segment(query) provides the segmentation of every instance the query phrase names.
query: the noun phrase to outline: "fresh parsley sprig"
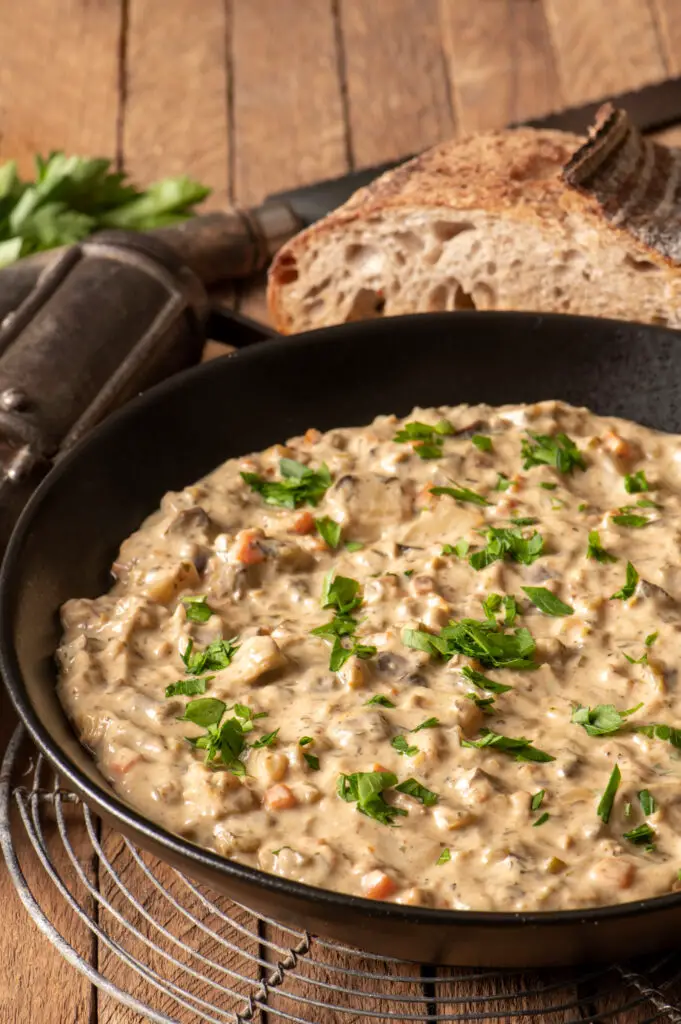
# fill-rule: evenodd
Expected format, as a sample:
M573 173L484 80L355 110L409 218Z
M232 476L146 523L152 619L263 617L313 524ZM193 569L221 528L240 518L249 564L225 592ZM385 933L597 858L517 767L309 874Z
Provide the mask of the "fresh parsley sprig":
M586 471L586 464L581 453L573 441L564 433L559 433L554 436L534 434L528 431L528 437L521 442L521 454L524 461L523 466L524 470L539 465L548 465L553 467L562 474L571 474L575 468Z
M568 605L546 588L523 586L521 588L535 606L545 614L555 617L569 616L574 614L574 609Z
M477 660L486 667L503 667L519 669L533 669L538 667L533 658L536 648L535 640L526 628L515 629L512 633L506 632L489 622L466 618L458 621L453 620L436 635L421 630L403 629L402 641L405 646L426 652L434 657L442 657L448 660L456 654L463 654Z
M621 773L617 763L613 768L607 784L597 807L597 814L606 825L608 823L614 804L615 797L621 781Z
M324 464L316 471L295 460L284 458L279 463L281 480L277 481L268 480L254 473L241 472L241 477L250 488L262 496L263 500L268 504L293 510L307 504L317 506L333 481L328 467Z
M461 502L467 503L471 503L482 506L487 506L491 503L483 496L471 489L454 484L453 486L437 486L430 488L430 493L437 496L442 495L447 495Z
M351 774L339 774L337 782L337 795L346 802L356 803L359 812L385 825L394 825L396 816L407 816L407 810L387 804L382 793L397 785L398 780L396 774L389 772L356 772Z
M612 563L618 561L617 557L613 555L602 547L599 532L594 530L589 532L588 537L588 543L586 555L587 559L593 559L601 563Z
M613 704L601 704L591 707L579 705L572 710L571 722L582 726L590 737L608 735L618 732L626 723L627 718L643 707L643 701L634 707L619 712Z
M209 620L213 614L213 610L210 608L205 596L185 596L181 598L187 620L198 623L203 623Z
M493 527L486 531L486 544L483 549L470 555L468 560L471 567L478 571L498 560L506 559L529 566L543 553L544 541L540 534L535 531L529 536L524 536L520 528L514 527L505 528Z
M194 645L193 640L189 640L185 649L181 656L183 662L188 673L192 675L200 675L205 672L216 672L228 667L240 646L237 642L237 636L229 640L218 640L207 646L202 652L194 651Z
M534 747L530 740L523 737L513 738L485 729L480 729L481 739L475 740L461 739L461 747L482 748L493 747L513 756L516 761L550 762L555 760L555 757Z
M639 574L631 562L627 562L625 583L622 588L611 595L611 599L628 600L633 596L639 581Z
M415 453L423 460L442 457L443 451L444 437L454 434L454 429L448 421L441 420L434 425L425 424L418 421L413 421L405 424L403 428L394 435L393 440L398 443L412 443Z
M312 635L322 637L331 643L329 668L336 673L350 657L354 656L366 661L377 654L376 646L363 644L356 636L358 622L351 613L362 604L363 599L359 582L349 577L335 576L331 570L325 578L322 591L321 603L322 609L334 609L336 613L330 621L310 631Z

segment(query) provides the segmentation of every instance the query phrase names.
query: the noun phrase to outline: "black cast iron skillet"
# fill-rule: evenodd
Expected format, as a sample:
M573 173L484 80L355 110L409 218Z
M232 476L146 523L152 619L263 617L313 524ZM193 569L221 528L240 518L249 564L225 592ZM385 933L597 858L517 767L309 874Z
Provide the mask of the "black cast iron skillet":
M501 913L444 911L379 903L310 887L260 872L207 852L147 821L118 799L74 736L56 698L53 654L59 638L58 607L70 596L95 596L108 588L108 570L119 545L157 505L165 492L191 483L229 457L264 448L314 426L322 429L368 423L377 413L407 414L415 404L501 403L557 398L681 434L681 336L668 329L577 317L495 313L455 313L356 323L261 345L188 371L152 390L110 419L53 470L34 496L17 525L2 568L0 584L0 662L14 705L34 740L58 771L102 817L132 840L200 881L284 922L376 952L408 959L482 966L530 966L616 958L675 944L681 932L681 893L611 908L577 912Z

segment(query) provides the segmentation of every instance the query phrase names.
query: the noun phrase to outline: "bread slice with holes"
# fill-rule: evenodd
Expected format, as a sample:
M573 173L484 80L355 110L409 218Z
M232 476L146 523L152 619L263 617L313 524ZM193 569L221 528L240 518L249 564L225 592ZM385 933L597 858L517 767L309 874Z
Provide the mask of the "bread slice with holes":
M559 172L584 139L567 133L545 130L519 129L488 133L440 145L378 179L324 219L298 235L279 251L269 272L268 300L273 322L282 333L293 333L342 322L417 312L470 309L494 309L569 312L681 326L681 273L623 231L608 225L591 200L564 184Z

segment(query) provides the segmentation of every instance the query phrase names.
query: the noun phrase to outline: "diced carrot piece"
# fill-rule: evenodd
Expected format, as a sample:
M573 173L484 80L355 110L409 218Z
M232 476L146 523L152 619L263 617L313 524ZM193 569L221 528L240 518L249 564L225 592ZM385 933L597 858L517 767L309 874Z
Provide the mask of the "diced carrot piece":
M297 514L297 515L293 521L293 532L300 535L305 535L314 531L315 527L315 522L313 514L308 510L304 510Z
M288 786L284 784L276 784L266 790L264 798L266 806L271 810L283 810L290 809L297 804L296 797Z
M372 767L372 771L377 772L386 772L389 770L379 763L374 763Z
M365 896L372 899L384 900L390 897L396 890L396 885L392 878L382 871L378 870L373 870L362 877L362 888Z
M605 448L614 455L619 458L630 459L633 453L630 443L613 431L607 431L603 437L603 443Z
M320 440L322 435L320 431L314 428L310 428L305 432L304 439L307 443L312 444L316 443Z
M126 774L142 760L141 755L126 748L122 748L110 764L109 769L112 774L119 777Z
M235 555L238 561L245 565L251 565L258 564L264 561L266 557L258 542L262 535L260 531L249 529L240 531L236 536L235 549Z

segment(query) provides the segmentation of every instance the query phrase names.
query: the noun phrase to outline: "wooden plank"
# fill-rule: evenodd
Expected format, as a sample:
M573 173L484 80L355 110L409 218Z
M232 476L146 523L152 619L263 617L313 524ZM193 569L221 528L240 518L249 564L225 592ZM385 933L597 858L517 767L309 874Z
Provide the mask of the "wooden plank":
M681 6L677 0L651 0L653 16L656 20L661 49L665 60L667 71L670 75L675 76L681 74Z
M459 131L466 133L499 127L511 122L537 116L563 106L563 99L555 71L555 61L542 4L532 0L443 0L441 7L443 40L447 55Z
M348 102L351 150L356 165L363 166L417 153L454 133L454 122L439 23L439 0L421 0L415 5L412 0L340 0L339 11Z
M167 0L130 0L126 52L127 71L123 145L125 165L135 181L145 184L156 178L179 174L189 174L214 190L206 206L221 206L227 201L229 172L227 51L227 15L224 0L202 0L199 11L194 0L173 0L171 12Z
M564 94L571 104L577 104L634 88L665 77L666 70L650 5L642 0L620 0L614 5L611 0L543 0L556 53L558 72Z
M331 0L232 0L233 115L235 144L233 198L244 205L259 201L268 192L341 174L347 169L345 124L338 71L338 60Z
M250 939L206 909L181 881L172 869L155 858L144 855L144 860L165 889L209 929L208 934L174 907L171 901L148 879L118 835L106 829L103 840L105 855L139 905L174 938L168 940L127 898L104 865L100 865L100 889L103 895L122 916L162 950L205 976L203 981L191 977L162 953L149 948L129 931L106 909L100 910L100 919L108 935L168 982L190 991L195 998L208 1004L208 1010L217 1020L230 1019L228 1015L244 1010L244 996L255 991L255 985L230 977L230 970L256 981L260 978L258 965L242 954L228 949L224 943L232 943L254 956L258 955L258 939ZM187 1024L192 1024L199 1019L198 1014L181 1006L171 995L157 991L110 950L100 943L99 958L100 970L117 985L154 1009ZM99 1002L98 1024L138 1024L139 1016L102 993ZM222 911L257 937L257 923L255 917L223 898L211 896ZM208 965L180 948L179 941L213 963ZM233 994L222 991L219 986L232 990Z
M121 0L93 4L84 0L33 0L30 4L7 0L0 1L0 160L17 158L22 173L32 172L34 154L58 149L90 155L115 156L117 145L116 123L118 103L119 58L118 49L121 26Z
M442 968L437 971L434 986L438 1015L472 1014L485 1019L501 1016L501 1021L537 1019L544 1024L573 1024L582 1015L573 1007L577 1000L577 992L569 972L546 972L539 974L528 972L477 972L471 969ZM559 1009L571 1005L573 1009Z

